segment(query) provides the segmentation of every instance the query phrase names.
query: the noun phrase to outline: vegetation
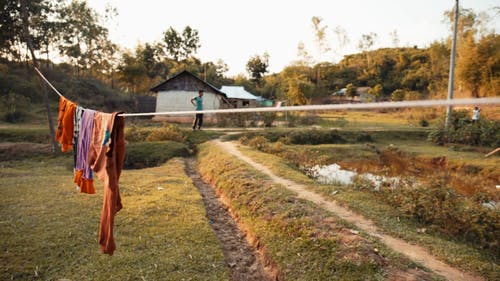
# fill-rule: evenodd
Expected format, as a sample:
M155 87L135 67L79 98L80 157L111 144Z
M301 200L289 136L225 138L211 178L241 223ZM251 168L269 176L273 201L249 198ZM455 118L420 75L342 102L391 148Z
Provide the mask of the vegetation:
M319 207L311 204L304 200L294 198L294 194L281 187L272 184L263 176L213 145L205 144L200 147L199 167L203 177L213 183L222 196L228 199L233 211L248 230L249 234L257 238L256 244L265 245L263 249L271 264L276 263L281 277L287 280L340 280L353 279L376 280L390 276L396 272L407 270L416 266L404 258L395 254L377 242L365 236L355 236L347 230L351 227L332 217ZM342 239L349 239L349 247ZM432 278L429 276L419 276L423 278Z
M124 164L124 168L142 169L142 168L158 166L170 159L176 157L184 157L189 155L188 147L182 143L170 141L156 141L152 142L132 143L127 145Z
M489 120L485 118L482 118L476 122L471 121L469 112L462 110L460 111L454 111L452 117L449 128L445 128L444 124L441 124L429 134L429 139L433 142L439 145L442 145L446 143L454 143L478 146L500 147L500 120Z
M406 197L406 192L393 191L389 194L373 191L373 187L364 182L359 181L352 186L343 186L332 184L320 184L307 176L294 165L290 165L292 161L281 154L277 156L244 146L240 150L255 161L264 165L277 175L305 185L312 191L320 193L326 198L337 201L368 218L387 233L426 247L433 254L453 265L466 270L478 272L488 280L495 280L499 278L498 259L497 251L485 250L478 246L481 242L472 240L469 244L459 238L439 232L439 226L416 220L411 214L390 204L385 196L393 196L399 198L407 198L411 200L412 196ZM413 199L420 199L413 201L416 205L408 204L407 206L421 206L426 205L427 211L437 218L443 214L445 208L457 217L461 214L459 210L466 210L472 203L457 196L455 191L449 190L441 185L437 185L434 189L429 185L425 186L431 189L423 191L422 189L408 190L410 194L416 195ZM312 158L317 158L321 155L337 157L345 160L350 159L357 159L361 162L371 162L371 153L364 149L359 145L342 145L314 146L298 155L308 155L313 154ZM491 215L498 216L498 211L485 210L476 205L474 206L480 210L477 214L470 212L470 219L466 225L470 227L470 222L477 222L477 230L481 232L484 228L481 220L476 220L477 216L483 216L483 212L489 213L484 219ZM497 229L493 231L499 232L494 217L489 217L493 220L491 225ZM284 150L295 151L300 151L300 147L294 146ZM445 197L435 197L433 192L437 192ZM437 198L446 198L441 203L436 202ZM429 207L433 202L438 204L434 207ZM451 203L458 198L461 198L455 203ZM438 212L431 212L438 207ZM459 232L459 236L464 234ZM459 226L455 225L452 229Z
M0 201L0 231L2 250L0 254L0 280L56 280L60 279L81 280L229 280L229 273L219 243L207 221L201 197L185 173L183 160L174 159L159 167L139 170L124 170L120 179L120 190L124 207L117 215L115 221L115 235L117 250L112 257L102 254L96 239L102 202L102 192L92 195L78 193L74 188L71 175L72 171L71 156L56 157L51 156L41 159L26 158L20 161L2 161L0 189L2 194Z
M379 36L372 32L363 35L358 45L361 53L345 56L338 64L327 61L333 51L341 51L349 39L342 27L338 26L333 30L340 42L335 49L325 36L330 30L319 17L311 18L318 56L312 57L302 42L299 46L299 59L277 73L267 74L270 57L266 53L249 58L247 65L250 78L242 76L226 77L227 66L222 60L203 62L195 56L201 46L198 31L186 25L181 32L169 26L164 33L161 41L140 43L134 50L124 50L109 40L109 31L105 26L118 12L112 8L103 15L97 13L84 0L67 1L45 0L27 1L3 1L0 11L3 21L0 27L0 57L8 68L29 62L25 46L29 45L31 59L35 62L39 60L44 72L57 71L64 72L78 79L58 79L49 75L50 80L69 81L64 93L75 89L74 96L84 96L88 93L102 92L102 87L90 81L99 80L102 84L120 92L139 94L146 94L151 86L185 69L218 87L224 84L243 85L250 91L267 98L286 100L291 104L308 104L315 97L328 95L344 87L349 88L347 96L353 98L355 87L368 87L378 100L403 100L433 97L443 97L447 85L449 52L449 41L435 42L424 48L395 46L376 50L371 49ZM457 89L469 96L478 97L498 95L500 86L499 66L500 38L493 30L487 29L488 21L487 12L481 13L462 8L459 26L459 47L457 61ZM11 77L15 79L0 79L0 88L5 91L2 95L14 94L29 97L32 103L41 97L37 94L39 85L33 79L18 81L20 77ZM9 112L8 121L22 121L23 115L17 112ZM94 89L89 91L88 86L82 86L77 82L88 79ZM56 66L52 61L57 51L63 62ZM10 90L9 86L17 84L25 88ZM451 23L452 13L448 12L445 19ZM397 43L397 30L391 33ZM95 102L102 104L102 99Z

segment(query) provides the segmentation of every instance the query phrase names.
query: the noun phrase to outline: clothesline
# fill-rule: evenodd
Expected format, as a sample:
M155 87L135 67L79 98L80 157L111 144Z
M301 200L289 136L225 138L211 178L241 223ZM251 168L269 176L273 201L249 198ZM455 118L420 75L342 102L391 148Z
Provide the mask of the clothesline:
M268 112L304 111L319 111L336 110L359 109L409 108L420 107L450 106L479 105L491 105L500 104L500 97L493 97L489 98L476 98L454 99L424 100L392 102L351 103L343 104L311 105L289 106L268 107L246 108L219 109L196 111L197 110L183 111L147 112L139 113L122 113L117 116L129 117L144 116L175 115L191 115L199 113L216 113L220 114L233 113L245 113ZM35 66L36 71L45 82L61 97L63 96L45 77Z

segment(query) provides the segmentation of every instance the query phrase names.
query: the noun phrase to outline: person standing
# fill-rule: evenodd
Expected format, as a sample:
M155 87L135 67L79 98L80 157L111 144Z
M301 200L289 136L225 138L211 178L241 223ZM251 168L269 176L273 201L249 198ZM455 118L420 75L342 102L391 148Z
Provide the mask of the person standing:
M480 115L480 111L479 107L475 106L472 115L472 122L474 123L478 122Z
M198 96L191 99L191 103L195 106L195 110L198 111L202 111L203 109L203 90L199 90L198 92ZM197 113L194 120L192 129L195 130L197 127L199 131L200 130L203 123L203 114L201 113Z

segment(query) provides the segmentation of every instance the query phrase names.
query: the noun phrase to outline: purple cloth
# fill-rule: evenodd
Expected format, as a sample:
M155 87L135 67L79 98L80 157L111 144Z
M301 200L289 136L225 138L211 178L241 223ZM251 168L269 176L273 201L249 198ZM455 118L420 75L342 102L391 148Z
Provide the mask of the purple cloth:
M80 131L78 137L77 155L76 168L78 170L83 170L83 174L82 177L85 179L93 179L92 171L88 162L88 157L89 149L93 136L94 116L96 112L93 110L85 109L82 116L80 126Z

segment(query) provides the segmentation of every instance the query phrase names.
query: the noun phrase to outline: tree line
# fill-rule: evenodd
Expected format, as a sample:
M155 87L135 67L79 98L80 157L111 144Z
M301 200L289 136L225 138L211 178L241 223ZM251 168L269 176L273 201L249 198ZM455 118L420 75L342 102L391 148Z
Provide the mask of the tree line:
M105 24L118 14L115 8L109 7L103 15L99 14L84 1L78 0L67 1L55 0L0 0L0 57L3 61L25 63L37 57L45 68L62 68L76 77L98 79L112 88L126 93L145 94L151 86L183 70L187 70L217 87L224 85L243 85L250 91L270 99L288 100L290 104L308 104L316 97L327 95L346 87L348 95L353 95L355 87L369 87L372 95L378 100L413 100L444 95L447 86L449 65L450 39L446 38L425 48L409 47L399 47L397 31L390 32L394 43L393 48L372 49L379 35L372 32L362 35L358 45L359 53L344 56L338 63L331 62L333 53L340 53L349 40L347 33L339 25L333 31L337 39L337 46L331 47L326 35L330 30L319 17L312 17L312 31L315 35L316 55L312 57L303 43L299 42L297 60L291 63L278 73L268 73L270 54L256 54L247 60L248 77L241 75L226 77L228 67L222 60L204 62L195 56L201 46L198 31L188 26L179 31L171 27L167 28L159 41L139 44L132 50L123 49L111 41ZM458 88L475 97L497 95L500 90L500 38L496 32L487 28L488 18L486 13L476 13L469 9L461 9L458 33L458 49L456 75ZM453 11L444 13L444 18L451 25ZM28 41L34 51L31 57L27 47ZM500 9L496 7L493 12L499 13ZM54 64L55 59L62 62Z

